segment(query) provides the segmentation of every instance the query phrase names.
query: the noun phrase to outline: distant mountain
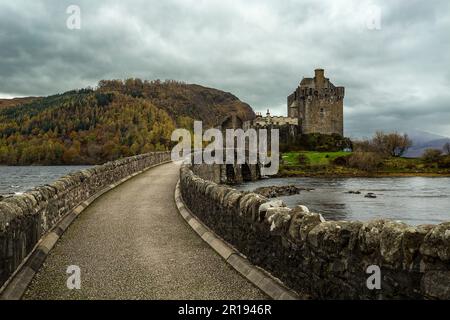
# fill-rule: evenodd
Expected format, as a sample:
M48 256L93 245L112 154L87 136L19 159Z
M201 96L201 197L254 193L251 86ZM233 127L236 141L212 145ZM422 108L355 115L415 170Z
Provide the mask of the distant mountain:
M99 88L75 90L51 96L26 100L3 101L4 107L0 108L0 164L17 165L42 164L48 165L63 164L96 164L119 158L151 151L169 150L174 143L170 139L172 132L176 127L191 128L194 120L202 120L205 128L215 126L220 119L232 112L236 113L245 120L252 119L255 115L250 106L242 102L232 94L215 89L172 81L143 81L139 79L129 79L124 81L118 80L104 80L99 82Z
M22 98L3 99L0 99L0 109L2 108L13 107L22 104L30 103L31 102L39 98L35 97L24 97Z
M450 142L450 138L444 136L438 135L423 131L411 131L407 133L410 138L413 142L413 146L405 153L404 157L414 158L422 156L423 152L427 149L442 149L446 142Z

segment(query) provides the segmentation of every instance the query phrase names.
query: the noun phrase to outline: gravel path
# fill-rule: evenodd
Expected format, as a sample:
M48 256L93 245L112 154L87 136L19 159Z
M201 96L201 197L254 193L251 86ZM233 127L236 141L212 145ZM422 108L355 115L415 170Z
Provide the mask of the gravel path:
M99 198L85 210L66 232L52 251L26 293L23 299L267 299L263 293L242 277L193 232L178 213L173 199L175 186L178 179L178 168L175 164L170 163L152 169L128 181ZM66 270L69 265L78 265L81 270L81 290L69 290L66 286L67 277Z

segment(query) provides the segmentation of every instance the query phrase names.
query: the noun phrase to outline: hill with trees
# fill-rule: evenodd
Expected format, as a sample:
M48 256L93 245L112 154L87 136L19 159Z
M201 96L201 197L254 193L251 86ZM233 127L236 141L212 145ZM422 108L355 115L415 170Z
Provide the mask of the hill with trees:
M242 120L249 120L254 118L255 114L249 105L242 102L232 94L215 89L193 84L187 84L175 81L168 81L162 82L158 80L154 81L143 81L139 79L128 79L124 81L118 80L103 80L99 82L98 91L103 92L119 92L137 98L142 98L150 102L154 105L166 111L174 120L186 117L198 120L202 120L204 127L211 127L217 125L223 118L231 113L236 113Z
M250 107L231 94L214 89L172 81L143 81L139 79L129 79L124 81L118 80L102 80L96 89L81 89L11 105L0 108L0 164L15 165L41 164L46 165L71 164L97 164L123 157L153 151L169 150L173 144L170 140L171 133L177 127L191 128L193 120L203 120L204 127L213 126L229 112L235 112L245 119L249 119L255 115Z

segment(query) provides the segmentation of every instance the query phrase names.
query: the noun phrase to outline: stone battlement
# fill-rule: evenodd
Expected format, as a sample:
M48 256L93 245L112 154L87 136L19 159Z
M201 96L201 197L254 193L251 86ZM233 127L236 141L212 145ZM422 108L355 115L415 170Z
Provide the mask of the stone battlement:
M326 88L316 89L308 87L303 87L299 86L297 90L288 97L288 102L293 102L299 98L307 99L307 98L311 99L330 98L334 97L338 100L344 98L345 94L345 87L340 87Z

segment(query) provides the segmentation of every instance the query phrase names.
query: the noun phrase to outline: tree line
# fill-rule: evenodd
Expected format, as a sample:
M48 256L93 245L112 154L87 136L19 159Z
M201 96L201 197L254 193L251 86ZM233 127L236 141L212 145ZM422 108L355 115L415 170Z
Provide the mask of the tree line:
M353 141L353 153L345 159L337 159L343 164L366 171L374 171L381 167L389 158L398 158L404 155L412 145L412 141L407 134L401 134L397 132L387 133L378 130L372 138ZM424 167L442 169L446 169L450 168L450 143L446 143L442 149L426 149L421 158Z

